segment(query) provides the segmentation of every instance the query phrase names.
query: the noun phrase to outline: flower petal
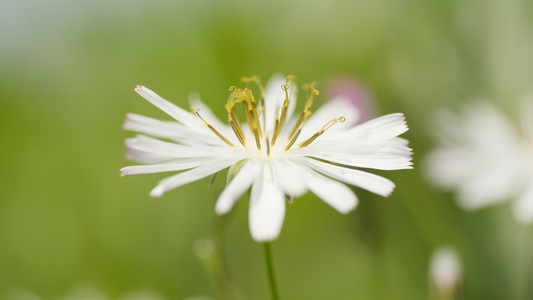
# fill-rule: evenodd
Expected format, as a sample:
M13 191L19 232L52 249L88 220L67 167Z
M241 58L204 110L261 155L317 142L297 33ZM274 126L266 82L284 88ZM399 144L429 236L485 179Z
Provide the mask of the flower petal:
M303 141L309 138L317 132L333 119L343 117L347 120L342 123L338 122L326 131L317 141L325 138L328 136L340 131L344 131L353 126L357 121L360 115L360 113L347 100L340 98L336 99L333 99L327 102L311 115L303 127L299 138L296 143Z
M212 126L227 139L235 145L239 145L239 142L234 132L229 125L225 124L219 120L216 116L206 104L201 101L198 95L192 94L189 100L191 107L196 108L194 109L199 109L199 114Z
M170 102L164 99L158 95L154 92L143 86L139 85L134 89L138 94L163 111L181 123L187 126L193 125L200 126L202 125L201 121L190 113Z
M388 148L370 155L360 157L340 154L336 155L321 155L315 157L321 158L336 163L363 168L370 168L382 170L389 170L412 169L411 153L411 149L403 147L402 148L390 149L394 147L386 147ZM393 153L395 149L399 151L397 153ZM386 150L392 150L390 152Z
M361 144L367 144L394 138L408 130L403 113L394 113L379 117L356 126L346 131L331 135L330 139L339 139L342 141L352 141ZM327 140L328 136L325 136L323 140Z
M315 159L303 157L304 158L299 158L304 164L317 171L340 181L362 188L379 195L386 197L393 191L395 184L390 180L380 176L359 170L341 167L315 160Z
M205 164L214 160L213 158L196 158L192 160L188 159L174 161L162 164L143 165L137 166L131 166L125 167L120 170L121 176L139 174L145 174L165 172L172 171L179 171L198 167L199 166Z
M184 126L177 122L167 122L136 114L132 113L128 113L123 127L125 129L142 133L153 136L174 139L180 139L184 137L188 134L190 134L190 130Z
M362 168L369 168L385 170L412 169L411 157L412 153L410 148L402 146L385 144L373 146L367 145L352 148L340 146L336 147L332 146L328 148L327 146L317 145L296 149L290 153L293 155L313 157L329 161L335 163Z
M128 148L126 152L126 158L130 160L133 160L141 163L148 164L156 164L161 163L175 159L175 157L167 156L149 152Z
M307 191L306 176L306 170L297 164L288 159L284 159L272 164L272 168L275 173L275 177L277 185L281 188L284 193L289 196L296 197L303 195Z
M337 181L328 178L314 171L309 170L309 175L306 179L307 186L312 193L313 193L338 211L344 214L348 213L356 207L358 203L358 199L352 190L345 185Z
M142 135L138 135L134 138L126 139L126 144L127 148L156 154L164 156L179 158L211 156L222 157L234 156L238 151L242 151L242 149L225 146L211 146L205 145L201 147L197 147L177 144L176 143L168 142Z
M280 74L276 74L269 80L265 88L265 118L266 124L264 124L265 132L272 132L274 128L275 123L276 111L278 107L282 107L285 99L285 92L281 88L282 85L286 83L286 78ZM289 120L293 113L297 100L296 91L297 93L297 86L293 83L289 91L289 95L290 99L289 104L287 111L287 120Z
M164 179L159 182L159 184L149 193L153 197L159 197L169 190L173 189L188 183L196 181L207 176L215 173L223 169L236 162L236 159L221 159L210 164L203 165L191 170L186 171Z
M250 231L253 239L259 242L271 241L278 237L282 227L285 213L285 199L283 194L273 180L270 168L267 164L255 179L251 190L249 214L249 221Z
M251 161L247 161L241 168L237 174L230 182L219 196L215 206L215 210L217 214L221 215L229 212L235 203L241 196L251 185L253 181L257 174L261 169L259 164Z

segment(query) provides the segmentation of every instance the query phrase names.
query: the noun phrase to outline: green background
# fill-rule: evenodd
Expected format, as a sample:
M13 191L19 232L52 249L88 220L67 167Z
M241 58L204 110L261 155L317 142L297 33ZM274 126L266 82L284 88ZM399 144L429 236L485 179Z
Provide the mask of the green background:
M487 97L510 111L518 99L533 91L533 1L520 0L272 1L0 1L0 300L19 289L29 290L45 299L57 299L79 284L90 283L102 288L113 298L140 287L156 290L167 299L183 299L200 295L223 299L193 251L196 240L222 233L223 246L230 275L246 299L269 299L262 248L249 237L246 199L241 199L231 215L220 222L213 213L213 203L225 184L224 174L220 174L212 187L207 188L208 178L188 185L154 200L148 193L165 174L119 177L119 168L133 164L124 158L124 139L135 134L120 129L127 112L165 119L169 118L132 91L140 83L184 108L190 92L197 92L222 118L229 85L238 85L241 76L260 74L265 81L274 73L296 74L299 84L316 80L320 91L335 76L350 76L362 82L373 96L380 114L404 112L410 129L405 135L414 151L414 170L380 172L398 185L388 199L355 188L361 203L354 212L343 216L309 193L288 206L282 234L272 245L282 299L430 299L434 296L427 280L431 252L444 245L452 245L461 256L464 276L456 299L533 299L532 229L513 220L508 203L472 212L460 211L451 195L432 188L424 176L423 157L434 144L431 134L431 111L438 107L453 107L478 97Z

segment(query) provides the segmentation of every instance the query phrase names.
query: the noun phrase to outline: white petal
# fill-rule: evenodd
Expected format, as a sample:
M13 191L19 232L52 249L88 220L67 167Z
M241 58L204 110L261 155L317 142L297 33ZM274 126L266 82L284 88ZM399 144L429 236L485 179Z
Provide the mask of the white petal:
M200 100L198 96L193 94L191 95L189 101L192 108L199 109L199 114L212 126L228 140L235 145L240 144L234 132L230 126L220 121L207 105Z
M351 127L356 123L360 115L360 113L345 99L340 98L338 99L333 99L327 102L311 115L303 128L297 143L305 140L309 138L317 132L332 120L343 117L347 120L343 123L339 122L335 124L317 139L320 140L328 136Z
M149 89L143 86L138 85L135 89L136 92L151 103L175 119L181 123L187 126L197 126L202 124L195 116L170 102L164 99Z
M196 147L168 142L142 135L139 135L134 138L127 139L126 144L127 148L166 156L179 158L192 157L212 156L221 157L227 157L228 154L232 155L236 153L236 151L241 151L242 149L235 148L227 146L208 146Z
M269 81L265 88L265 122L266 120L265 129L266 132L272 132L275 124L276 109L279 107L282 107L285 99L285 92L281 88L282 85L286 83L286 78L279 74L275 74ZM287 112L287 120L289 120L293 113L297 100L296 94L297 88L295 84L292 84L289 93L290 100Z
M125 129L139 132L153 136L174 139L181 139L192 131L189 129L177 122L167 122L136 114L132 113L128 113L123 127Z
M339 182L328 178L309 169L310 174L306 179L308 189L320 198L338 211L345 214L354 209L358 203L358 199L351 189Z
M293 197L297 197L303 195L307 191L306 176L306 170L297 164L285 159L272 164L272 167L275 173L276 182L285 194Z
M162 164L145 165L137 166L131 166L125 167L120 170L121 176L139 174L144 174L164 172L173 171L179 171L194 168L207 163L208 163L214 160L211 158L201 158L199 159L195 158L194 160L190 160L186 159L182 161L175 161Z
M343 182L362 188L379 195L387 197L393 190L395 186L393 182L383 177L373 174L355 169L345 168L321 162L311 158L307 158L299 158L304 164L319 172Z
M479 151L481 154L486 153L492 155L500 153L510 153L516 148L521 146L516 144L521 140L516 134L516 131L512 123L508 120L504 114L488 101L478 101L466 107L463 112L463 116L454 113L444 109L437 111L434 115L435 122L437 126L434 134L443 146L454 148L458 146L468 146L469 151Z
M341 138L342 140L355 141L359 143L372 143L378 141L382 141L396 137L408 130L408 128L405 122L404 115L400 113L394 113L370 120L354 127L341 134L335 135L335 138Z
M508 150L510 146L514 148L521 146L515 144L521 139L516 133L514 125L504 114L504 113L487 100L482 102L477 102L465 109L466 118L463 121L462 134L466 136L469 141L478 145L483 149L491 150L497 152Z
M161 163L175 159L175 157L156 154L155 153L138 150L129 148L126 153L126 158L130 160L134 160L141 163L148 164L156 164Z
M495 172L492 170L479 169L468 175L463 181L459 182L457 186L458 198L459 203L463 209L472 210L480 208L505 201L507 197L511 196L516 189L515 188L514 173L507 173Z
M227 167L236 162L236 160L222 159L217 161L210 164L200 166L194 169L180 173L170 177L164 179L160 181L158 185L151 191L150 195L153 197L158 197L162 195L166 192L170 190L205 177L215 173Z
M217 214L221 215L229 212L235 203L242 195L251 185L253 181L257 174L261 169L259 164L251 161L247 161L241 168L235 177L231 181L219 196L215 206L215 210Z
M363 146L354 148L342 147L328 147L316 145L298 149L290 153L294 155L305 156L318 158L341 164L363 168L369 168L385 170L412 169L411 155L412 155L411 149L403 146L392 145L378 146Z
M272 179L272 175L268 166L265 166L255 179L251 190L249 214L249 221L250 231L253 239L259 242L271 241L278 237L282 227L285 213L285 197L281 191Z
M453 188L457 189L459 203L463 209L478 209L485 206L501 202L514 195L523 177L521 170L522 167L520 162L515 163L492 159L473 151L467 149L456 148L454 149L438 149L429 154L426 158L427 173L429 178L438 186L449 189Z
M425 158L425 164L427 171L426 171L429 178L434 184L441 187L450 188L454 186L467 178L471 172L475 172L476 166L472 163L475 159L475 154L469 151L461 151L458 149L452 151L445 149L440 149L430 152Z
M513 209L514 217L519 221L526 224L529 224L533 222L533 185L528 187L526 191L514 202L512 209Z

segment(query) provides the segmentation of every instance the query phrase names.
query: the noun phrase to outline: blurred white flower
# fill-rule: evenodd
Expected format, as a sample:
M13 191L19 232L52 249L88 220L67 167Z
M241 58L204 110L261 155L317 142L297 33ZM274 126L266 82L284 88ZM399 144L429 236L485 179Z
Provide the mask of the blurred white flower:
M516 219L525 223L533 222L533 98L522 101L520 120L516 124L501 111L488 101L479 101L464 108L462 115L455 114L449 111L439 111L437 115L438 129L435 134L439 144L438 148L431 152L427 159L428 174L435 184L444 188L456 190L459 204L465 209L476 209L513 198L513 212Z
M453 248L447 247L443 247L436 250L431 257L429 274L430 276L430 281L435 288L437 293L444 299L451 298L448 296L455 294L462 277L462 269L459 257L457 253Z
M226 214L246 190L251 187L249 217L249 224L252 237L257 241L267 241L275 239L281 230L285 212L285 196L289 199L303 194L309 190L341 213L347 213L357 205L357 198L351 189L336 180L357 186L383 196L388 196L394 188L394 182L359 169L366 168L390 170L411 168L411 150L404 139L397 137L408 129L405 123L403 114L397 113L384 116L354 127L359 112L344 101L330 101L312 116L310 110L314 96L319 94L312 84L305 86L309 93L305 107L301 113L293 116L296 100L296 90L291 76L285 78L276 75L269 83L264 91L257 77L242 79L247 84L256 82L262 101L256 101L251 90L232 88L226 106L229 122L229 126L218 120L208 107L197 99L191 99L192 114L165 100L147 88L138 85L135 91L177 121L162 121L135 114L128 114L123 128L169 140L165 141L142 135L126 140L127 157L150 165L124 167L121 171L122 175L178 171L182 172L164 179L151 191L151 195L157 197L170 190L213 174L230 166L227 186L218 198L215 209L218 214ZM245 123L241 121L236 109L238 104L243 105Z

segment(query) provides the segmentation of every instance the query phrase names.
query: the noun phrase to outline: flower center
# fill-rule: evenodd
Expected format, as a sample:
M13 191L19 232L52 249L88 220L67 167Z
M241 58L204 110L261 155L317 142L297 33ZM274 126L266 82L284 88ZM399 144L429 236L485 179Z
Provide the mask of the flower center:
M259 76L245 77L241 79L246 85L244 89L238 89L234 86L230 87L231 94L228 99L225 107L228 114L229 123L235 135L243 147L247 148L247 141L245 131L248 129L253 137L256 149L260 152L266 151L267 156L271 156L271 149L280 147L279 140L284 125L286 125L288 109L290 101L289 91L292 87L294 76L287 76L286 83L281 85L281 89L285 92L285 98L281 106L276 107L274 126L271 132L267 132L266 123L264 91L263 87L260 82ZM318 95L319 91L315 89L315 83L303 85L304 90L308 91L307 101L304 108L287 138L285 144L282 144L284 152L288 151L294 144L298 138L307 120L312 113L310 109L312 105L314 96ZM308 146L310 144L331 127L338 122L344 123L346 117L338 117L333 119L326 123L323 127L310 137L297 145L299 148ZM232 143L210 124L200 115L200 110L196 108L195 113L204 123L207 127L223 141L234 148L236 146ZM259 108L251 89L247 85L252 82L256 84L260 92L260 105ZM236 108L236 104L241 104L242 106L247 126L243 125ZM276 99L269 99L270 102Z

